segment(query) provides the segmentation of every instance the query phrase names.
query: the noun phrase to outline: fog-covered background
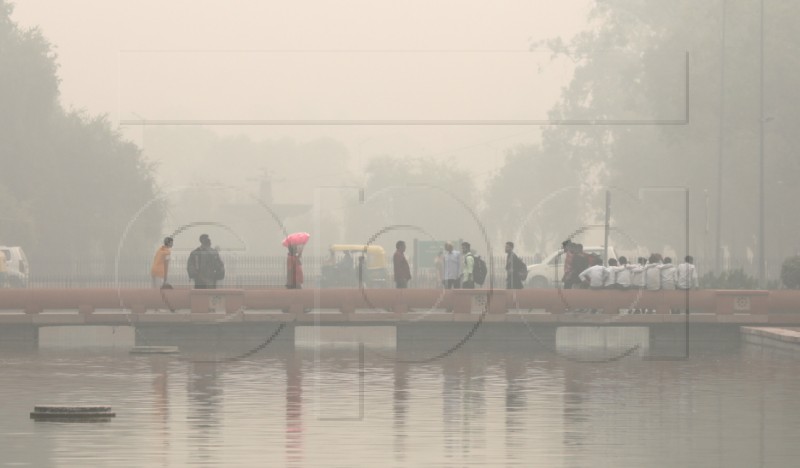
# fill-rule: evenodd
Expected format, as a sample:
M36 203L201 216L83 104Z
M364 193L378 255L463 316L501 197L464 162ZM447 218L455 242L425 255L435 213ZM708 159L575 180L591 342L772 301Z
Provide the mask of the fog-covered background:
M789 0L649 1L638 0L466 2L240 2L180 1L102 2L38 0L0 2L0 244L24 246L34 272L74 270L88 261L100 276L119 265L147 276L146 267L164 235L177 232L175 250L190 251L203 231L229 255L282 254L280 241L285 231L311 232L310 253L324 255L329 244L376 242L391 252L397 239L469 240L481 255L501 255L503 241L514 240L521 255L548 255L568 236L592 245L602 244L607 191L611 200L611 244L630 257L658 251L676 257L692 253L703 272L739 269L757 278L762 245L766 280L777 279L781 261L798 250L798 158L795 153L799 104L796 24L800 5Z

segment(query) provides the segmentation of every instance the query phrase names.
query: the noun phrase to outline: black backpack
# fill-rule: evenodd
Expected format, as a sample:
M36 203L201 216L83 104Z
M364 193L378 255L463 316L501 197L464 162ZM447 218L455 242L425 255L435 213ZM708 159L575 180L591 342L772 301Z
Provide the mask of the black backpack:
M589 267L589 260L587 255L582 253L581 254L575 253L572 258L572 264L571 266L572 270L571 275L572 273L573 280L578 280L579 276L585 269Z
M520 257L515 255L514 267L514 271L518 278L523 281L527 278L528 272L527 266L524 262Z
M487 266L484 260L479 256L473 256L474 261L473 268L473 279L475 283L479 285L483 285L486 279L488 271Z

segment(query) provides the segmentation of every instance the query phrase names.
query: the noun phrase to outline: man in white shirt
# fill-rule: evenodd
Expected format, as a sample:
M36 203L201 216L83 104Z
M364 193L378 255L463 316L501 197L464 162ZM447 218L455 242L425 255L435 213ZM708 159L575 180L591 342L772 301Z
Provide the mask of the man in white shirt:
M645 288L650 291L658 290L661 289L661 276L660 271L662 266L661 259L662 259L660 254L651 254L645 267Z
M617 283L617 278L618 272L625 268L619 266L617 260L613 258L608 260L608 267L606 267L606 278L604 284L604 289L618 289Z
M674 266L670 257L666 257L660 271L661 275L661 289L668 290L674 290L676 285L676 271Z
M619 261L619 266L616 272L615 283L617 289L626 290L631 288L632 282L632 271L629 267L627 263L627 258L624 256L620 256Z
M445 289L456 289L460 288L460 279L462 272L461 253L453 250L453 245L448 241L445 245L445 251L442 260L442 275L443 285Z
M685 257L685 262L678 265L676 269L676 283L677 289L684 290L695 289L699 288L699 281L696 268L693 264L693 257L689 255Z
M595 290L603 289L608 273L603 265L595 265L586 269L580 273L579 278L582 282L589 284L589 288Z
M638 257L637 264L632 265L629 267L631 272L631 286L642 290L645 286L645 279L644 275L646 260L644 257Z

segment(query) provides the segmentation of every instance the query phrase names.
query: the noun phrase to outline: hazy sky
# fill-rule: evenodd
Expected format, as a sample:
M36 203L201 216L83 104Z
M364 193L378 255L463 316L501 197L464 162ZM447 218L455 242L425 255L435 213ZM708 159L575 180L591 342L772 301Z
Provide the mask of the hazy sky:
M570 77L571 65L564 60L552 62L546 50L529 52L532 43L542 39L561 37L568 39L585 27L590 0L569 0L557 3L541 0L499 1L325 1L281 2L258 0L227 2L212 1L26 0L17 3L13 19L23 27L39 25L47 38L58 47L63 104L96 113L108 113L116 124L121 119L175 120L354 119L358 120L503 119L542 119ZM290 136L302 141L325 135L345 142L352 152L351 168L361 166L370 155L383 154L437 157L472 168L482 178L502 163L504 149L517 143L538 141L538 127L349 126L220 126L213 129L224 134L244 133L258 139ZM127 127L124 133L137 142L141 140L141 128Z

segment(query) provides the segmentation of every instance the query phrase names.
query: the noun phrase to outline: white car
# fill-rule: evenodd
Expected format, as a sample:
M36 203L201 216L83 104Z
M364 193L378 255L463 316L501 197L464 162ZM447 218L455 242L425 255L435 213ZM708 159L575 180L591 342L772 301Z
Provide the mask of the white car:
M26 255L20 246L0 246L0 261L5 261L6 282L8 286L12 287L23 288L28 286L29 274L29 264Z
M540 263L528 266L527 287L532 288L538 288L561 287L561 281L564 271L564 250L558 250L547 257ZM584 246L583 251L590 254L596 254L602 258L604 253L604 246ZM608 246L608 258L617 258L613 246Z

